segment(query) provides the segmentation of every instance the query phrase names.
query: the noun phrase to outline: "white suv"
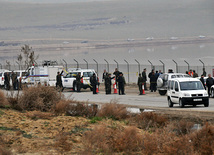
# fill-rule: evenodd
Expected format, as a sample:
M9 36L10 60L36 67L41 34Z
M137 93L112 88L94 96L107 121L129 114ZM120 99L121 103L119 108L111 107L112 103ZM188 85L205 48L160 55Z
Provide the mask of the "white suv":
M157 80L157 88L159 92L160 95L165 95L167 93L168 81L175 78L189 78L190 76L186 74L180 73L163 73L165 74L160 74Z
M195 106L198 104L204 104L205 108L209 106L209 99L207 91L204 88L201 82L201 81L196 78L176 78L178 79L173 79L168 81L168 86L167 95L168 105L169 107L173 107L174 104L179 104L180 107L184 107L186 105L191 105Z
M97 75L94 69L81 69L77 68L79 69L74 69L70 71L64 76L62 81L63 83L63 88L67 88L72 89L75 91L77 90L76 83L76 77L79 72L80 74L81 78L83 75L83 78L81 80L81 88L85 89L90 88L92 91L92 88L90 84L90 77L95 73Z

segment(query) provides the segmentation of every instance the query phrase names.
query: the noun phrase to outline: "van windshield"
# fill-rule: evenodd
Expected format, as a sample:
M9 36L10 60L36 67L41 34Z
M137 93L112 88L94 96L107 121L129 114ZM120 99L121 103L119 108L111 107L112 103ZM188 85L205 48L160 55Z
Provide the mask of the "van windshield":
M186 82L180 82L180 89L183 90L203 90L204 88L201 82L199 81L190 81Z

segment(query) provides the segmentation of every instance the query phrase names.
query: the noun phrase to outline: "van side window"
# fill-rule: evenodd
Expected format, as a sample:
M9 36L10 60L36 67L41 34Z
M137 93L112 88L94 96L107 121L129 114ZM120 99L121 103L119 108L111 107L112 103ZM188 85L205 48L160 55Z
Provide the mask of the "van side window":
M172 89L173 91L174 81L171 81L170 87L171 91Z
M176 80L175 85L175 90L178 91L178 82Z

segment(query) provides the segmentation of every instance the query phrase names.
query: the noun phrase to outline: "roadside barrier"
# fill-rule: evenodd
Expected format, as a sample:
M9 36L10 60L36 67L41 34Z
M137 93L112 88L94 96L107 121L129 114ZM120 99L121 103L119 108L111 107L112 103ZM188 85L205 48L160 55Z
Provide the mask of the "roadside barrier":
M114 77L114 81L115 81L113 85L114 93L115 94L119 93L117 91L117 90L115 78Z
M96 85L96 93L99 93L98 85Z
M142 85L142 94L145 95L144 82Z

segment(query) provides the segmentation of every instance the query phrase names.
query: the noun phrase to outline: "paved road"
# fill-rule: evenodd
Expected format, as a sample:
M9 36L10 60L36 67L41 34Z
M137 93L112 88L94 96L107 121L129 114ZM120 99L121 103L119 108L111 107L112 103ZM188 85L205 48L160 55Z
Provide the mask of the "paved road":
M65 92L65 97L69 98L73 98L75 100L82 101L86 101L94 103L94 102L99 103L108 103L111 101L117 101L117 103L135 107L136 106L140 108L162 109L176 110L201 111L207 111L214 112L214 99L212 98L210 98L210 105L209 107L205 107L202 105L198 105L197 107L189 106L185 106L185 108L179 108L178 104L174 105L174 107L173 108L169 108L168 105L166 98L166 96L161 96L157 93L145 92L148 94L144 95L139 95L131 93L132 94L123 95L113 94L109 95L105 95L104 92L102 92L96 95L93 95L92 92L83 92L79 93L73 92Z

